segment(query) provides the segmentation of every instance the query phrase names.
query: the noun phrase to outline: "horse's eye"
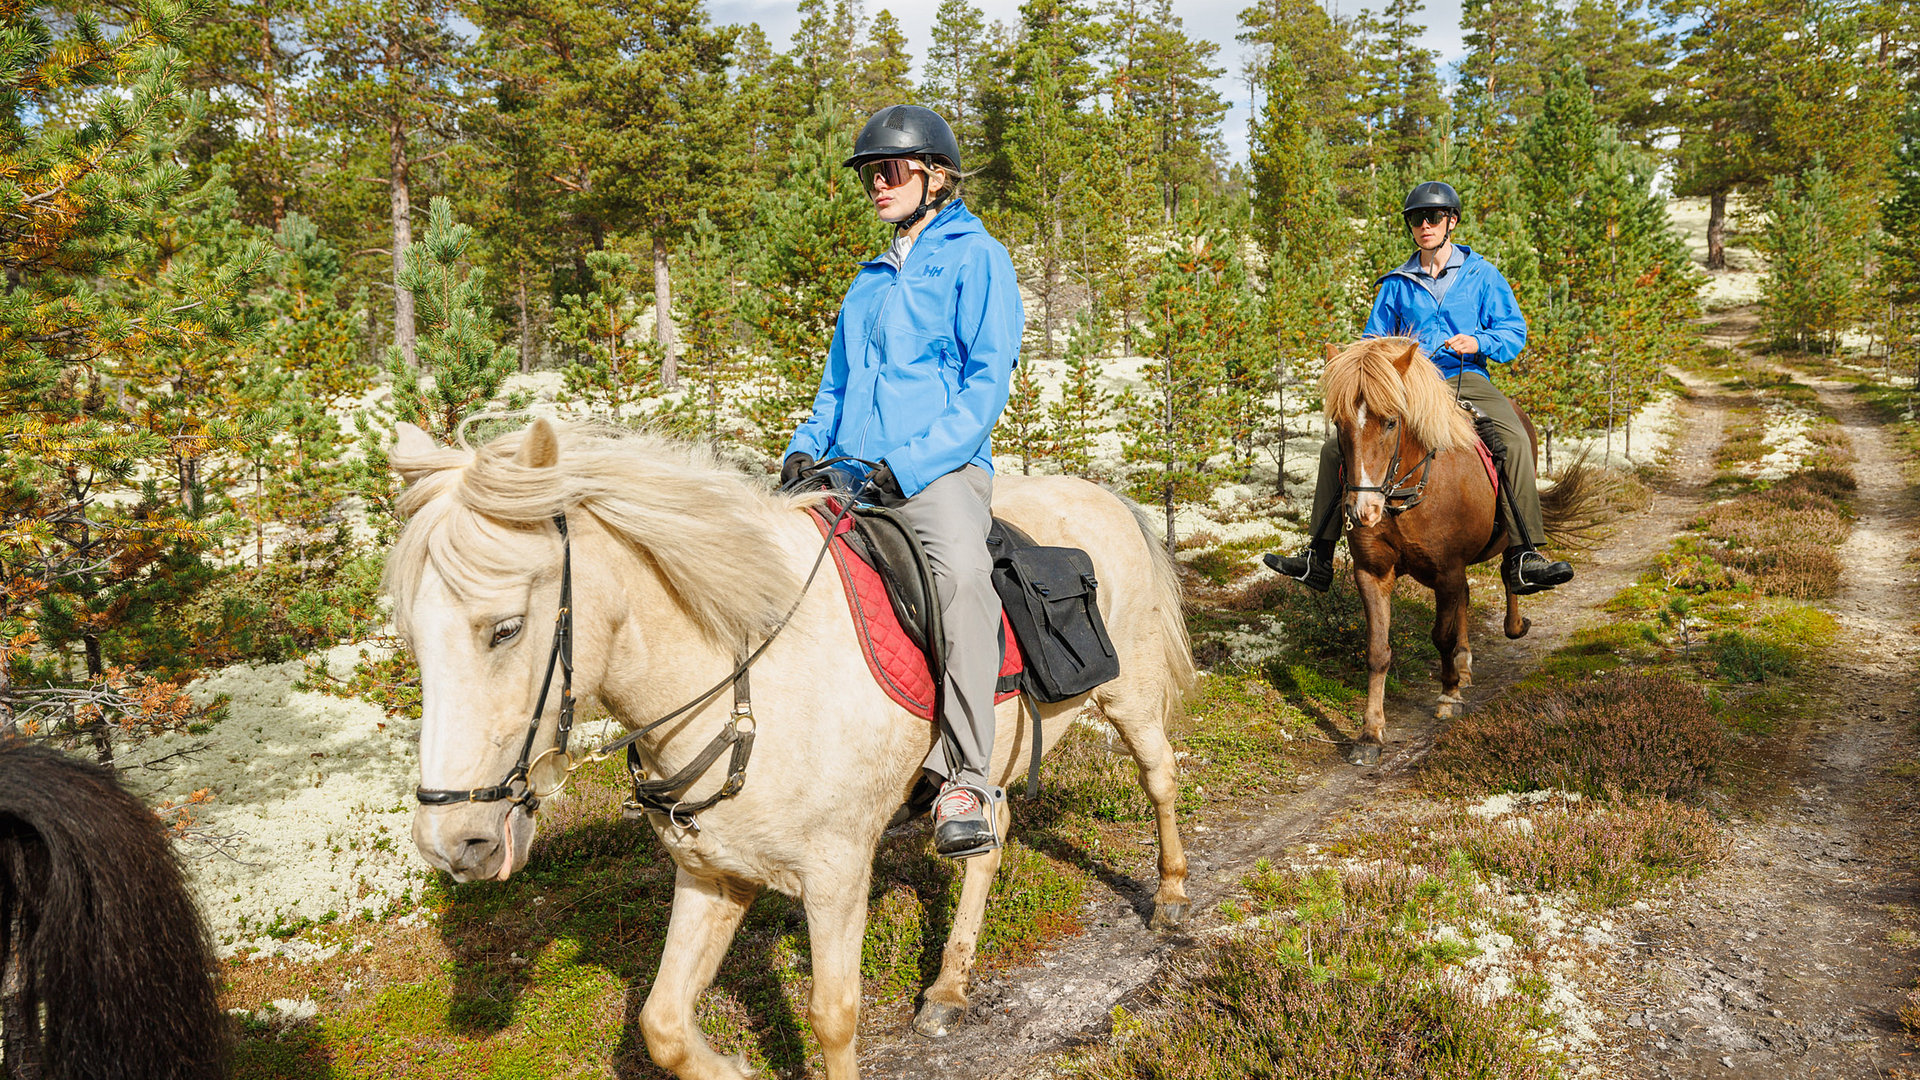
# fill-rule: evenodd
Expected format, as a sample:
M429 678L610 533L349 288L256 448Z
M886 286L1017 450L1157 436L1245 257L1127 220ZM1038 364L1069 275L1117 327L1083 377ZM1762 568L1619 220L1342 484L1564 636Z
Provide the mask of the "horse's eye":
M497 646L517 636L524 625L524 617L512 617L496 625L489 646Z

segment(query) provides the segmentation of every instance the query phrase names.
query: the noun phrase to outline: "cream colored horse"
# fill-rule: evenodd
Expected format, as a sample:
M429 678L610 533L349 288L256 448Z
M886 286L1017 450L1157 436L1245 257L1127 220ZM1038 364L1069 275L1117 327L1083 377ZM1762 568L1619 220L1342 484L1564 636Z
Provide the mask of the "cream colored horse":
M422 670L421 786L460 789L495 785L511 769L540 689L559 593L562 544L552 516L565 512L572 544L576 695L596 699L630 729L680 706L725 676L743 645L759 643L795 601L822 540L804 498L778 495L687 445L656 437L560 429L543 420L475 449L441 449L419 430L402 424L390 461L408 485L399 505L410 520L390 556L387 583L398 623ZM861 953L873 857L882 831L913 785L936 730L887 699L866 668L840 587L829 568L804 595L790 623L751 671L758 734L743 791L700 814L693 830L653 815L649 822L679 868L661 966L639 1019L652 1059L681 1078L742 1078L742 1066L714 1054L700 1033L694 1009L755 895L768 886L803 901L814 959L810 1018L832 1079L854 1078ZM1175 820L1176 772L1166 729L1194 678L1176 585L1167 559L1131 509L1107 491L1077 479L999 477L993 509L1041 541L1087 549L1102 583L1101 608L1121 659L1121 676L1090 695L1127 744L1156 812L1161 865L1152 926L1177 926L1187 912L1186 862ZM522 808L504 801L419 807L413 831L424 858L461 881L506 878L525 864L537 822ZM998 852L967 860L951 937L915 1029L941 1036L965 1013L970 969ZM680 769L727 723L732 698L724 693L639 743L655 777ZM1010 785L1025 763L1031 730L1011 701L1001 706L992 779ZM1049 750L1085 697L1040 707ZM722 760L689 789L689 800L715 792L727 772ZM534 751L553 745L558 708L555 688Z

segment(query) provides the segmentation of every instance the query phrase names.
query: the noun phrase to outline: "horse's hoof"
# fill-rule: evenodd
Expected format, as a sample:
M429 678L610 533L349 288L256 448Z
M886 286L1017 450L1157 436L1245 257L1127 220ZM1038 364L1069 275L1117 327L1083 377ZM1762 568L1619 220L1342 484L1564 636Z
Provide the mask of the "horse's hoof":
M1529 618L1521 618L1517 632L1509 626L1505 631L1506 636L1512 640L1516 640L1525 636L1530 629L1531 624Z
M1178 901L1176 902L1157 902L1149 923L1149 930L1176 930L1184 924L1190 909L1190 901Z
M924 1002L913 1023L914 1032L928 1038L945 1038L961 1021L965 1011L964 1007L929 1000Z
M1347 753L1347 760L1352 764L1365 767L1377 765L1381 759L1382 745L1374 743L1356 743L1351 746Z
M1458 705L1453 703L1441 703L1436 706L1435 713L1436 719L1445 720L1455 719L1457 712Z

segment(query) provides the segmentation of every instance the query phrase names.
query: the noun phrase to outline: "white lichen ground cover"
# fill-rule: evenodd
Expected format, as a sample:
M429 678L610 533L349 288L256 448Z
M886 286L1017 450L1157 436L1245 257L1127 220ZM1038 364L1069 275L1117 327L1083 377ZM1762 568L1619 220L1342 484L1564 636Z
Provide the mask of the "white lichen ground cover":
M1750 478L1769 481L1781 479L1801 469L1818 447L1807 435L1821 416L1816 410L1784 401L1770 400L1764 406L1765 422L1761 441L1768 451L1758 460L1742 464L1741 471Z
M417 759L417 722L390 716L376 704L292 689L303 668L299 662L228 667L196 682L189 689L201 701L223 693L231 698L229 716L204 734L178 733L157 737L122 752L123 775L136 792L154 802L209 788L214 801L194 808L200 833L225 838L216 845L190 841L182 845L193 884L223 956L244 951L311 956L315 947L285 935L304 924L382 916L412 907L426 872L410 837ZM331 649L327 661L343 675L359 657L357 646Z

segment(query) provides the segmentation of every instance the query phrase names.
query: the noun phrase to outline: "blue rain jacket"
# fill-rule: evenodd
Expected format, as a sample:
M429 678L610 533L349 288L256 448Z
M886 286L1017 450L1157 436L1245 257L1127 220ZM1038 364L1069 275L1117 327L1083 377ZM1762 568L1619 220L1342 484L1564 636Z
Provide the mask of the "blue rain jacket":
M1418 256L1378 280L1379 292L1364 330L1366 336L1402 335L1416 338L1445 377L1451 379L1465 369L1489 376L1487 361L1506 363L1513 361L1526 345L1527 327L1510 286L1494 265L1462 245L1454 246L1465 255L1462 264L1445 272L1454 279L1444 288L1444 300L1435 301L1434 282L1418 272ZM1462 357L1440 346L1458 332L1475 336L1480 352Z
M992 471L990 432L1008 400L1024 328L1024 309L1006 247L987 234L978 218L957 200L942 209L916 240L898 269L882 258L863 263L844 300L811 416L799 426L784 455L803 452L817 459L843 455L886 462L906 496L912 497L937 478L971 463Z

